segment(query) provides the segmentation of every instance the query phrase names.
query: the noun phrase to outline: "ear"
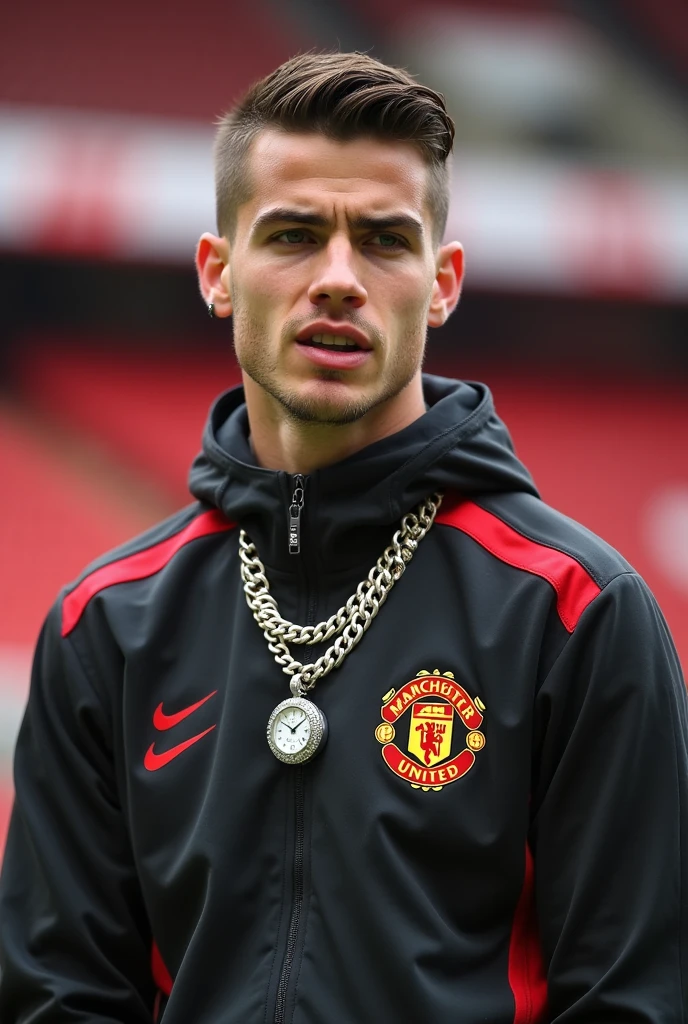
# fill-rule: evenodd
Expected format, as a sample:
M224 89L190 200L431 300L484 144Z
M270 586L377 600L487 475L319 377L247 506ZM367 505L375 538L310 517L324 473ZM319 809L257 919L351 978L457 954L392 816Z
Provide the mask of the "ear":
M232 312L229 258L230 250L229 243L226 238L205 233L201 236L196 250L195 263L197 270L200 290L206 304L213 303L216 317L228 317Z
M457 305L460 297L464 274L464 255L462 246L457 240L441 246L438 252L436 265L437 269L436 277L433 283L431 300L428 315L428 326L433 327L438 327L444 324Z

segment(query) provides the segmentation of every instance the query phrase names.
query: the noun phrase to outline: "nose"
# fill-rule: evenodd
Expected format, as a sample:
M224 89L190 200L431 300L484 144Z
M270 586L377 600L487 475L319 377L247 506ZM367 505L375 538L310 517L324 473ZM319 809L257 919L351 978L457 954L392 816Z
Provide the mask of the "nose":
M360 308L367 300L367 292L359 278L355 264L355 253L348 239L340 236L331 238L327 246L323 247L320 259L316 263L316 270L308 292L310 301L315 305L328 305L334 307Z

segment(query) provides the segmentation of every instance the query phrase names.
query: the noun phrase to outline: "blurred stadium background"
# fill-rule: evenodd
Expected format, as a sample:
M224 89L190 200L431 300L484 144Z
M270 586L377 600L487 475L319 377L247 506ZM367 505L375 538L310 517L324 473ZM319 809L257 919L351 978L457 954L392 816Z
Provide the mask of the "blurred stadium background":
M186 476L211 398L237 380L227 322L209 322L191 270L195 240L214 223L211 157L212 123L250 82L299 50L314 48L362 49L408 68L445 93L458 125L450 235L465 242L468 271L463 303L446 328L431 337L427 367L435 372L486 380L544 497L615 544L648 580L664 609L686 666L688 654L688 8L684 0L268 0L160 4L141 0L95 5L85 0L26 0L6 6L0 16L0 481L0 847L11 797L11 750L27 688L31 651L43 618L58 590L96 556L187 502Z

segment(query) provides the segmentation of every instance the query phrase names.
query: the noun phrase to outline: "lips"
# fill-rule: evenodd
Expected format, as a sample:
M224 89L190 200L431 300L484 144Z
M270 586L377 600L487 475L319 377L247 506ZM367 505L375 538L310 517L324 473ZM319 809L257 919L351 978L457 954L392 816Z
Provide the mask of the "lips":
M364 333L348 323L322 320L314 322L302 329L296 337L297 349L313 364L330 369L345 370L353 370L360 366L371 357L373 346Z
M323 345L314 345L303 342L298 342L296 347L305 358L316 365L332 369L351 370L360 366L371 357L371 351L353 347L346 348Z
M296 340L299 344L331 349L344 350L359 350L368 351L373 347L364 333L348 323L327 321L316 321L301 330L296 336Z

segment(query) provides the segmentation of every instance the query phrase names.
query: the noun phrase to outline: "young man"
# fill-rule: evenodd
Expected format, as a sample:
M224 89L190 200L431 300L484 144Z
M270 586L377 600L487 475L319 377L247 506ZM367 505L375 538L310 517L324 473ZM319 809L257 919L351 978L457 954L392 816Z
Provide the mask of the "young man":
M453 127L439 95L364 55L299 56L256 85L220 127L216 154L219 234L202 236L197 259L201 290L212 315L231 318L244 384L216 401L190 478L195 504L91 567L63 593L47 619L37 650L30 698L16 753L16 801L1 881L2 1024L92 1022L191 1024L426 1024L613 1024L676 1024L687 1019L688 743L686 696L672 642L651 594L629 565L602 541L542 503L483 386L420 375L427 326L442 325L459 300L464 258L458 242L443 244Z

